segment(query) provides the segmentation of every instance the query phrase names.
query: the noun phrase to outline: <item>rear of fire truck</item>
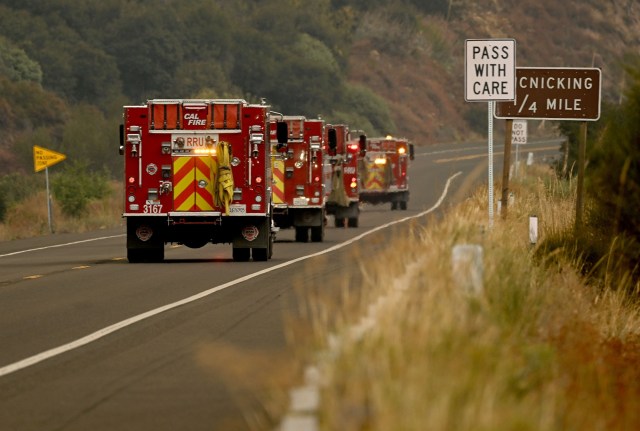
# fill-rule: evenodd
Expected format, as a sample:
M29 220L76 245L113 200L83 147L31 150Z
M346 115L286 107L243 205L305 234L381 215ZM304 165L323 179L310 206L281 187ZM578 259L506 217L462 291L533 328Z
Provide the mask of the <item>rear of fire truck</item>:
M362 146L365 139L364 135L360 135L359 140L351 140L348 125L338 124L340 125L327 125L325 142L326 148L324 177L325 187L325 193L327 197L327 213L334 216L336 227L344 227L346 222L349 227L358 227L359 215L359 188L358 179L359 171L358 158L363 150Z
M279 228L294 228L296 242L308 242L310 233L312 242L322 242L324 237L325 201L322 179L324 121L317 119L307 119L302 116L283 116L271 122L271 149L273 173L273 185L274 223ZM277 129L283 130L284 123L288 140L284 143L277 141Z
M146 105L124 107L124 121L120 128L121 136L120 152L124 156L125 186L124 216L127 224L127 257L130 262L156 262L164 260L164 246L168 243L179 243L191 248L199 248L209 243L232 243L232 256L235 261L265 261L271 257L273 244L271 194L271 161L267 142L269 135L269 111L266 105L250 104L243 100L219 99L180 100L156 99L148 101Z
M388 136L369 139L366 143L366 153L360 160L361 178L360 202L374 204L391 203L391 210L401 209L406 210L408 205L409 197L409 182L408 171L409 161L414 159L414 146L406 139Z

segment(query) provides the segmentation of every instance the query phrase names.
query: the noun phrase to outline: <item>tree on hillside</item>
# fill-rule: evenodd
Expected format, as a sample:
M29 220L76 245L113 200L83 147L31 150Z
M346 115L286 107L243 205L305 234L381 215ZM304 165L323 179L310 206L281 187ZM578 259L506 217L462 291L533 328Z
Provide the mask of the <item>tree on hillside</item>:
M88 101L98 104L113 93L119 92L119 74L114 59L100 49L86 42L76 30L69 27L65 21L56 13L44 16L40 16L26 11L17 11L0 6L0 27L4 36L17 46L25 51L28 56L39 64L42 69L42 86L71 101Z
M183 47L180 41L180 29L176 27L175 17L162 8L139 7L131 10L115 22L107 25L108 31L104 42L107 50L116 60L122 80L122 85L124 93L137 103L151 98L168 97L167 88L172 86L178 66L184 61Z
M88 168L93 171L108 171L113 174L122 172L122 159L117 155L116 150L118 139L116 129L112 127L97 107L89 105L76 105L70 110L69 117L64 126L62 140L58 147L59 151L64 152L69 160L84 164Z
M13 81L23 81L21 80L31 81L42 84L42 70L39 64L28 56L25 51L17 47L4 37L0 37L0 76L4 76Z
M595 143L594 148L590 156L589 173L592 194L597 200L599 206L607 215L608 221L613 223L614 233L624 233L635 238L640 238L640 68L627 70L632 81L626 94L626 100L620 107L612 110L607 119L607 125L601 137Z
M593 205L588 206L588 216L586 220L586 229L574 232L577 245L586 260L585 266L593 274L599 274L612 286L619 285L625 287L630 275L634 281L640 277L640 240L640 67L627 69L631 83L626 94L626 101L619 106L613 105L605 105L601 119L594 123L589 123L587 149L587 168L585 172L585 183L589 198ZM572 154L576 153L578 134L578 123L564 122L560 129L567 135Z

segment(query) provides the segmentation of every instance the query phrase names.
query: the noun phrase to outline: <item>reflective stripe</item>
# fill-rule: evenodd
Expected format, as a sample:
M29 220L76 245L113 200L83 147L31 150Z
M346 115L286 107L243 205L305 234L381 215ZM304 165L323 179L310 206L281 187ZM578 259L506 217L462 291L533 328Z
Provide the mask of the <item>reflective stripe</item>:
M193 161L191 157L174 157L173 160L174 182L173 190L174 198L174 210L179 211L192 211L193 207Z
M273 160L273 203L278 204L285 203L284 178L284 161L280 160Z
M384 169L381 168L373 163L368 165L367 173L367 177L364 186L365 189L370 190L381 190L385 188L384 181Z
M216 168L216 160L210 156L203 157L173 157L174 179L174 186L173 190L174 202L174 211L188 212L211 211L215 208L213 192L215 182Z
M215 163L213 157L197 157L195 160L195 205L196 211L211 211L214 207L213 187L215 183L215 171L214 167ZM201 181L207 182L204 188L199 185Z

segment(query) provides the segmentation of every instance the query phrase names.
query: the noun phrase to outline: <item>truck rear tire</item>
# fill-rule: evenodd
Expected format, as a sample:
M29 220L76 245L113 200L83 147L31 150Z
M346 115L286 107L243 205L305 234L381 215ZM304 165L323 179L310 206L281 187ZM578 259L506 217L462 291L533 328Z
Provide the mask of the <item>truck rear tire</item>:
M251 249L249 248L241 248L233 247L232 252L233 260L237 262L244 262L248 261L250 257Z
M392 201L391 204L391 210L397 210L398 206L398 202L396 201Z
M161 248L158 247L154 248L131 248L127 249L127 258L130 263L153 263L162 262L164 259L164 247Z
M311 241L314 242L323 242L324 238L324 224L320 225L322 226L315 226L311 227Z
M309 228L307 227L296 227L295 230L295 241L298 242L304 242L304 243L308 242L308 234Z
M403 210L407 210L407 203L408 205L407 201L401 201L400 204L400 209Z
M335 227L337 228L341 228L345 226L345 220L344 218L340 218L336 217L335 220Z
M252 250L253 260L256 261L266 261L268 260L269 252L268 248L253 248Z
M359 221L358 217L353 217L355 218L349 218L348 221L348 227L353 228L357 228L359 223Z

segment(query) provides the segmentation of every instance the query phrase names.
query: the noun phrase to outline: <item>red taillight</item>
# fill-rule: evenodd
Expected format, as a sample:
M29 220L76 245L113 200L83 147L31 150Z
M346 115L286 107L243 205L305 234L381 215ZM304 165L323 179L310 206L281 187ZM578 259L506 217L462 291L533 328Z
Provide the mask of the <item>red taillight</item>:
M319 182L320 181L320 177L316 176L314 179L315 182Z
M350 144L349 147L349 149L354 150L358 150L359 148L358 144Z
M128 181L131 185L132 184L135 182L135 178L133 177L129 177Z
M260 177L256 177L256 183L261 184L262 182L262 178Z

